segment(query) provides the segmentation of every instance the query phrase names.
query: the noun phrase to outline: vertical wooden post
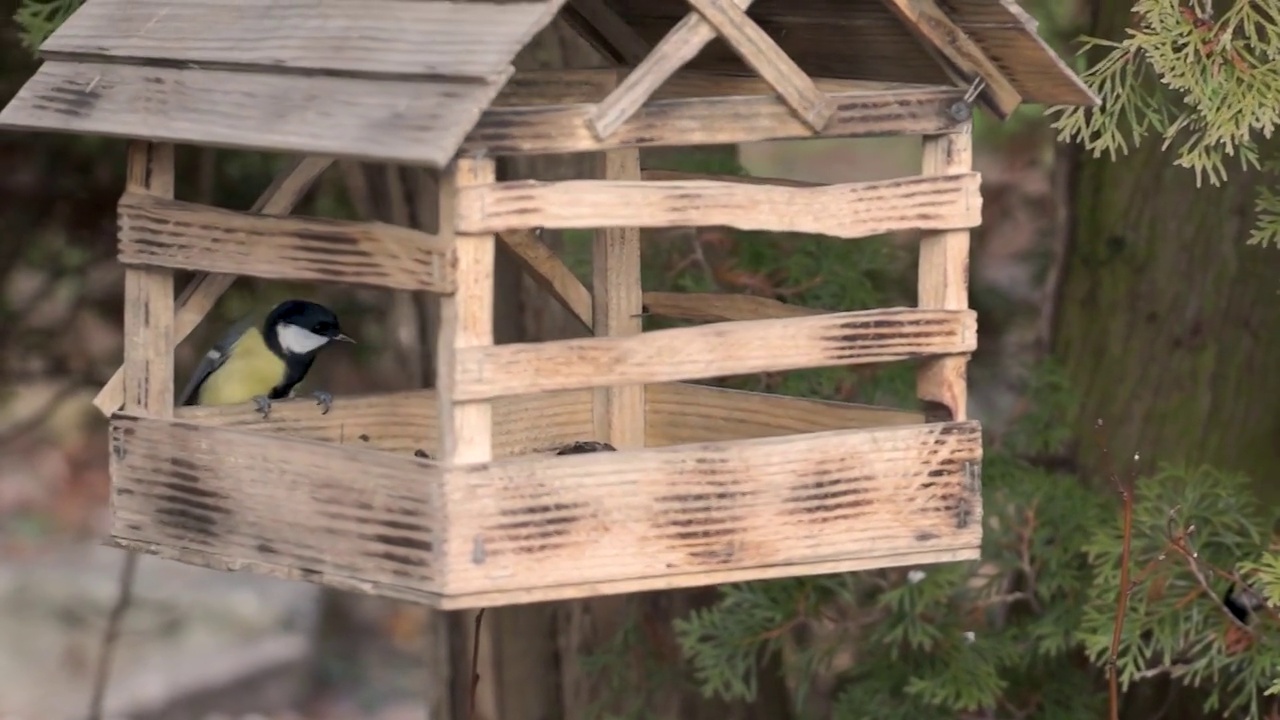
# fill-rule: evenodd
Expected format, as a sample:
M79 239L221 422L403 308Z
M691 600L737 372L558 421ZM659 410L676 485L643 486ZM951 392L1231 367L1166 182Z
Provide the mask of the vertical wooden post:
M124 388L123 406L129 412L140 412L153 417L172 417L175 400L173 352L175 299L173 271L166 269L143 269L127 268L125 272L123 372ZM143 192L166 198L174 197L174 145L134 141L128 149L127 188L128 192Z
M482 463L492 459L492 414L490 401L456 402L452 397L456 373L455 350L459 348L493 345L495 235L468 235L455 233L456 191L464 187L488 184L495 182L495 162L488 158L459 157L442 176L440 213L440 233L452 235L455 242L457 291L440 299L440 327L437 339L437 385L440 417L441 461L448 464Z
M964 229L924 234L920 242L918 273L918 306L922 308L953 309L968 309L968 290L970 230ZM926 405L925 414L929 420L963 420L967 418L967 370L968 354L932 359L921 366L917 379L917 396ZM924 175L942 175L969 172L973 166L971 125L966 124L961 131L944 135L928 136L924 139L922 171Z
M622 336L639 334L642 330L641 246L639 228L606 228L596 231L593 246L593 331L596 336ZM611 444L619 450L643 448L645 441L645 385L597 388L594 395L593 415L596 437ZM608 180L641 180L640 153L636 147L600 152L601 170L599 175Z

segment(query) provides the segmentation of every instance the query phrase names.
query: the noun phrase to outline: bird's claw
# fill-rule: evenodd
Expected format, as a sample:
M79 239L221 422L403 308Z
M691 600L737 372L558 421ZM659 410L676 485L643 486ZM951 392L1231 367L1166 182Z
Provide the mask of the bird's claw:
M325 391L321 391L317 390L312 393L312 397L316 398L317 404L322 407L322 415L327 414L331 409L333 398L332 394Z
M261 414L261 415L264 420L268 418L271 407L271 400L266 396L264 395L254 396L253 400L256 411Z

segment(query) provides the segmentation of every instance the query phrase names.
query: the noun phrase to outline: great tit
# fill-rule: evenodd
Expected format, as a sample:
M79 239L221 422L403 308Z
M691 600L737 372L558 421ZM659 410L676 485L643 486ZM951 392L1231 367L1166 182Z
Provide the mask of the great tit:
M306 376L319 350L334 341L356 342L342 332L337 317L330 309L318 304L301 300L286 300L271 310L259 327L252 317L240 321L203 357L179 399L179 405L223 405L252 401L264 418L268 417L272 401L291 396L293 390ZM332 402L332 394L316 390L312 395L327 414Z

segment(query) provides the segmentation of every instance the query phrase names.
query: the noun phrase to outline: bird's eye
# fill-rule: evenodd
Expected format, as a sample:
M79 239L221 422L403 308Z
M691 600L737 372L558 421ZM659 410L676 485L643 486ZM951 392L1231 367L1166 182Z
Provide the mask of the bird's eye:
M312 329L314 333L323 335L327 333L331 328L329 323L321 321L315 324Z

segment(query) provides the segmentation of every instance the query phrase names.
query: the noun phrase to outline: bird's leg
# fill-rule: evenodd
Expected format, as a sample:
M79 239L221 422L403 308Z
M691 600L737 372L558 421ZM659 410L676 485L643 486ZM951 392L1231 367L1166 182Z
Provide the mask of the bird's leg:
M271 407L271 402L267 395L258 395L253 398L255 408L262 416L264 420L268 418Z
M319 405L323 408L322 415L326 414L330 411L333 399L332 394L325 391L318 390L311 393L311 394L317 401L317 405Z

